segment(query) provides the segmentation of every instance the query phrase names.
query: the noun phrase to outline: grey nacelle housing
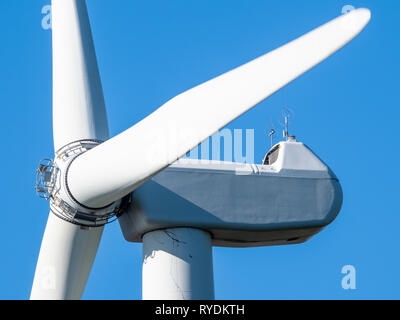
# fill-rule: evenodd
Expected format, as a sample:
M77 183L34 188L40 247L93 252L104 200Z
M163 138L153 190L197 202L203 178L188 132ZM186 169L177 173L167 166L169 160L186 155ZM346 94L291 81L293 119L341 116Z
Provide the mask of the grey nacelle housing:
M291 141L280 142L274 149L273 163L262 165L188 159L180 160L158 174L135 191L132 195L132 204L119 220L125 239L132 242L141 242L143 234L155 230L180 227L199 228L211 232L214 246L244 247L291 244L304 242L334 220L339 212L342 204L342 191L338 180L331 170L308 148L302 143Z

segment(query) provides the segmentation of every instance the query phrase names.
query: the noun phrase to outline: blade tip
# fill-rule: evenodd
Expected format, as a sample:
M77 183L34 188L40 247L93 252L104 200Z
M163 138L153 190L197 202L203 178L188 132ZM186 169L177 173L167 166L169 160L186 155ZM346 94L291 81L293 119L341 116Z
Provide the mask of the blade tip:
M366 25L370 21L371 17L371 11L369 9L365 8L358 8L360 9L356 9L355 11L359 17L365 24Z

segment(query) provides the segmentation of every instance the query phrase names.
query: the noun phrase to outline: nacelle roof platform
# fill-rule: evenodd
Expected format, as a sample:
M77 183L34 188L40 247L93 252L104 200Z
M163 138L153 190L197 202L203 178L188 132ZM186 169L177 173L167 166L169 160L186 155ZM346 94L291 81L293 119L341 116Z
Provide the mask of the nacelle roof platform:
M125 239L132 242L141 242L144 234L151 231L170 228L187 227L202 229L211 233L214 246L237 247L247 247L303 243L335 219L340 210L342 202L342 191L338 180L331 170L303 143L292 141L284 141L271 148L273 152L269 165L246 164L214 161L183 159L175 163L154 177L132 193L132 202L126 213L121 216L119 220Z

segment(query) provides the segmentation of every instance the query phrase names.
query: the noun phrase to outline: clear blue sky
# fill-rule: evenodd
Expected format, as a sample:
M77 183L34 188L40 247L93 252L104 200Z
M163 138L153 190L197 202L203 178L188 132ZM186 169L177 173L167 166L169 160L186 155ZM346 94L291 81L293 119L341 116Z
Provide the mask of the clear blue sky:
M267 149L265 131L270 119L279 120L279 111L284 105L292 108L297 115L291 130L330 166L340 179L344 192L343 208L337 219L328 227L307 243L293 246L244 249L214 248L214 261L216 298L221 299L321 299L399 298L400 277L399 238L400 213L397 201L399 189L398 149L400 49L399 39L400 21L400 2L395 0L303 1L219 0L123 1L87 0L103 84L112 136L125 130L180 92L231 69L287 42L340 14L343 5L371 8L372 22L358 38L332 57L231 124L229 128L255 129L255 159L262 159ZM51 32L41 29L41 9L50 0L2 0L0 4L0 78L2 155L1 160L2 180L1 184L2 210L0 224L0 299L27 299L29 295L42 236L48 213L48 203L37 198L33 189L38 160L53 155L51 112ZM141 245L128 243L123 239L118 222L106 227L95 264L84 294L84 299L137 299L141 297ZM341 286L341 268L349 263L357 269L357 290L343 290Z

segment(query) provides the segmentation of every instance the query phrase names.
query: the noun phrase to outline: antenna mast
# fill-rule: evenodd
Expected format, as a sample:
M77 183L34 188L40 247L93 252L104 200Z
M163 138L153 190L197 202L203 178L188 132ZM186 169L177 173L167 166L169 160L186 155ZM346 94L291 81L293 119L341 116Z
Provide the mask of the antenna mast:
M271 149L273 146L273 135L275 134L275 130L273 129L271 129L268 135L270 137Z
M282 115L284 118L284 124L283 137L287 140L285 141L292 140L290 141L295 140L295 136L293 136L289 135L289 118L293 118L293 114L294 114L292 110L288 108L283 108L282 111Z

